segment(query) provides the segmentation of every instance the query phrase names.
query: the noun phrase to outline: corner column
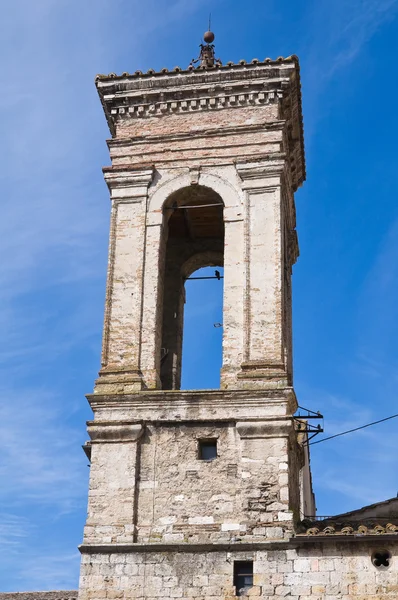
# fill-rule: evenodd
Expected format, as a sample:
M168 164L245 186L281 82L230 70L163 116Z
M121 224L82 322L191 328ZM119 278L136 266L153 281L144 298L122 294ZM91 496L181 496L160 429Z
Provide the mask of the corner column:
M244 474L242 481L242 497L244 501L244 511L249 521L256 522L254 534L273 539L289 538L299 514L299 488L297 476L298 472L296 465L292 464L291 455L295 452L296 448L294 425L289 417L266 421L245 421L237 422L236 427L242 442L242 467ZM293 487L291 479L295 482Z
M161 211L156 213L148 213L146 221L146 234L143 290L143 306L140 337L141 341L141 368L143 376L143 381L147 389L161 389L161 383L160 373L161 357L162 329L162 313L164 289L165 236L163 234L163 214Z
M242 204L227 205L224 210L225 241L224 250L224 290L223 313L223 363L221 371L221 389L235 389L236 381L243 359L243 337L245 318L244 311L245 289L246 285L245 276L245 233L244 210Z
M238 377L238 387L284 387L289 386L283 338L283 312L284 232L282 201L282 180L285 163L281 158L257 163L238 164L236 168L242 182L242 188L246 193L245 236L245 250L246 290L244 302L244 357Z
M84 534L84 544L134 543L136 539L136 486L139 468L139 441L143 431L142 423L93 422L88 423L88 430L91 440L91 461L88 506L88 514Z
M148 170L116 172L112 171L105 173L105 179L110 191L112 204L105 314L103 337L101 368L94 392L103 394L112 393L126 393L140 390L143 386L140 365L141 343L140 328L143 306L143 289L146 209L148 189L153 177L153 168Z

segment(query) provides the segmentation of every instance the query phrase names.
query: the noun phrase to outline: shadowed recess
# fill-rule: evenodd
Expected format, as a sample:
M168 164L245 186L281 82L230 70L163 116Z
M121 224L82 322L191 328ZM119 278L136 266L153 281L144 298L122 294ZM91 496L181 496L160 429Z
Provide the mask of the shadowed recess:
M181 381L182 349L184 322L184 307L186 300L184 281L196 270L205 267L214 266L223 267L224 239L223 202L220 196L213 190L204 186L193 185L181 189L171 195L167 201L164 210L165 236L164 241L165 247L163 314L161 359L161 373L162 389L180 389Z

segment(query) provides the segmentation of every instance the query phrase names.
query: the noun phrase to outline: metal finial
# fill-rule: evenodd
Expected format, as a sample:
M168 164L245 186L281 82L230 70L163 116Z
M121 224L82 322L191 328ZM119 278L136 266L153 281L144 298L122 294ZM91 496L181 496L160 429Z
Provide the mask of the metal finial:
M200 53L198 58L191 61L190 66L194 66L196 63L200 62L200 66L204 68L208 68L220 65L222 65L221 60L215 58L215 54L213 42L215 38L214 34L211 30L211 13L209 16L209 26L208 30L204 34L203 39L206 44L200 44Z

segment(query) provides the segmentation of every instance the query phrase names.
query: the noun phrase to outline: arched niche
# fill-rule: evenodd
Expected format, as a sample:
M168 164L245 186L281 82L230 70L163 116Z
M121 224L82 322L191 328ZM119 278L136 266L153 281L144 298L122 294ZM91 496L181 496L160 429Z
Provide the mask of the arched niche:
M224 258L224 203L220 195L213 189L202 185L190 185L177 190L170 194L163 206L164 237L163 242L164 253L162 334L160 364L160 376L162 389L180 389L181 377L185 290L184 284L187 277L200 268L208 266L223 266Z

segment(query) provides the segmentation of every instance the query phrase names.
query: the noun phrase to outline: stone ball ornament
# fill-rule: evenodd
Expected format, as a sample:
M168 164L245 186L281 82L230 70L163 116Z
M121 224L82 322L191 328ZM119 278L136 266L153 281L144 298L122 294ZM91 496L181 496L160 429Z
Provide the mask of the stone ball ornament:
M209 30L207 31L206 31L203 37L204 41L209 44L213 42L215 38L215 36L213 32Z

